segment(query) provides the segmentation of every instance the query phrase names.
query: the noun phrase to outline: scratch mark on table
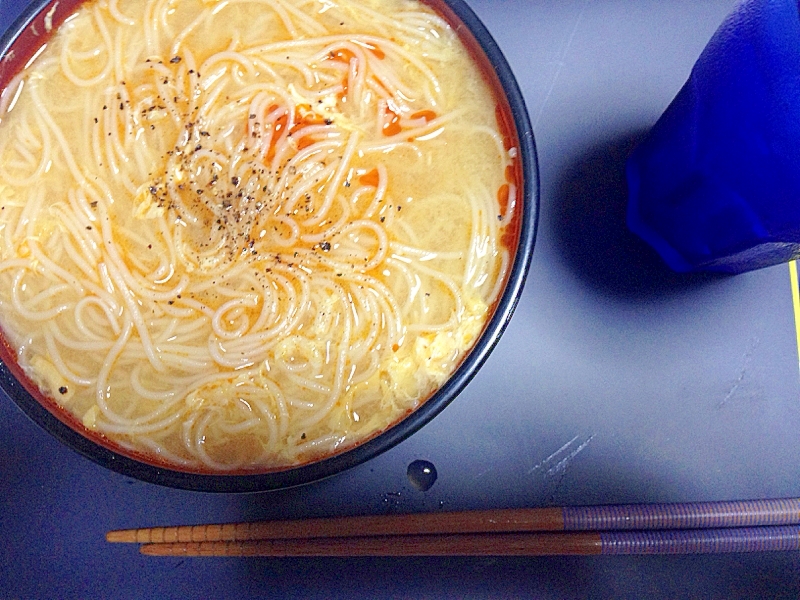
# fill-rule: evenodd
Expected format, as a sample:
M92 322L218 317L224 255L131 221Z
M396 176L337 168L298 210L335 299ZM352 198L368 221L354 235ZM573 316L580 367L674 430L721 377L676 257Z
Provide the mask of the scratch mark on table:
M569 465L579 453L585 449L597 434L593 434L575 447L575 443L581 438L577 435L563 445L557 450L529 470L528 475L532 474L537 471L543 471L543 474L548 477L565 472Z
M572 444L580 437L576 436L566 443L553 453L540 462L535 465L530 470L529 468L528 474L532 474L534 472L543 468L543 467L551 462L561 453L565 451Z
M742 359L742 362L738 376L724 398L717 404L716 408L721 409L736 392L745 377L749 363L759 343L759 338L754 338L750 343Z
M491 470L492 470L492 467L487 467L475 475L473 479L476 480L482 477Z
M587 447L596 434L593 434L582 443L571 451L570 453L547 470L546 475L552 475L562 471L565 471L574 458Z
M560 54L556 70L537 114L533 122L534 131L540 120L557 83L565 63L566 56L572 45L579 25L590 0L586 0L583 4L576 18L572 29L565 46Z

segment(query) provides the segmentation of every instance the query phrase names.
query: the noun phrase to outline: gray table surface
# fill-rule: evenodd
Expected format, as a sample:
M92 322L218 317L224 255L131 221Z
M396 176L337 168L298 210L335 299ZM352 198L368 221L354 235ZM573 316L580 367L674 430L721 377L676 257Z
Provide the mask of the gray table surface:
M480 374L440 416L408 440L374 460L323 482L285 491L254 495L210 495L161 488L109 472L64 448L28 421L5 396L0 402L0 598L609 598L795 598L800 596L799 552L710 556L546 558L370 559L154 559L139 556L135 547L105 544L103 534L112 528L257 519L507 507L716 500L800 496L800 372L788 265L732 277L677 276L668 272L649 249L624 230L626 191L622 171L625 156L666 108L716 27L735 4L733 0L468 0L504 50L527 100L539 151L542 191L539 235L526 289L509 328ZM428 492L416 491L406 478L406 465L420 457L435 463L440 478ZM0 0L0 27L7 27L25 5L22 0Z

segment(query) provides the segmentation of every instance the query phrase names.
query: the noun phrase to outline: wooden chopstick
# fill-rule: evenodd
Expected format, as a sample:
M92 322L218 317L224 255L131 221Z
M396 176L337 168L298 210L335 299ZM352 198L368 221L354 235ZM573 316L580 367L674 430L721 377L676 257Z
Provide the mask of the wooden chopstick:
M686 503L615 505L587 507L533 508L322 518L170 527L158 527L109 531L105 539L110 542L149 543L157 544L178 543L235 542L288 539L369 537L496 533L639 530L667 530L757 527L800 524L800 498L783 499Z
M514 556L684 554L783 551L800 549L800 526L776 526L714 529L632 531L553 533L501 533L312 538L308 539L280 539L234 542L199 542L147 544L140 547L140 553L153 556L323 557L406 556Z

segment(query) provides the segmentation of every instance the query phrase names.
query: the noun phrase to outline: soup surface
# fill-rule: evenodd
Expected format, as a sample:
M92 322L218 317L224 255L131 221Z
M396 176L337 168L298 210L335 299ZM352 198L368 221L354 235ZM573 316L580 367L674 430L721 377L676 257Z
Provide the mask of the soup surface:
M510 253L501 240L515 213L517 158L498 125L493 94L450 26L423 3L400 0L99 0L87 3L61 27L41 53L7 88L0 104L0 324L24 371L43 393L91 431L152 462L200 472L278 469L325 457L376 435L419 405L448 378L480 334L505 278Z

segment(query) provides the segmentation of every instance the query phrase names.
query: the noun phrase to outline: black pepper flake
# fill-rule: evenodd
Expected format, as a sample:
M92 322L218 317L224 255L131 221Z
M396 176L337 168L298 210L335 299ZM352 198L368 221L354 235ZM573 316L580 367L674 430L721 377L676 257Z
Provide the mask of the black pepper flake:
M240 178L235 176L231 178L231 181L234 186L238 186L240 182Z
M86 230L92 230L92 226L86 226Z
M320 249L326 252L331 250L331 246L330 242L326 241L324 241L320 243Z
M122 102L121 101L119 106L120 110L124 110L124 103Z
M301 434L301 439L306 439L306 434L305 432Z
M255 114L250 114L249 117L249 119L254 119L258 116Z
M503 216L501 215L497 215L497 217L498 221L502 222L503 220Z
M180 63L182 59L180 56L174 56L176 57L171 58L170 63L175 64Z
M402 208L401 205L398 205L397 208L398 213L401 209Z
M58 389L59 393L63 395L68 393L68 388L65 386L60 386Z
M381 216L380 218L380 222L382 223L385 222L385 216Z

